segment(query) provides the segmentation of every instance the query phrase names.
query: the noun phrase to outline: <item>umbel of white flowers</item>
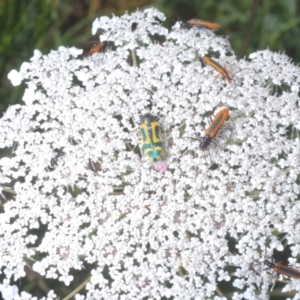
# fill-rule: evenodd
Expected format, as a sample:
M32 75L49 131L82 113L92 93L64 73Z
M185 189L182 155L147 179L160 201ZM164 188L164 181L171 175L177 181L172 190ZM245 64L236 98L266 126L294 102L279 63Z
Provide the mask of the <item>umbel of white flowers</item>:
M83 269L91 264L95 266L85 287L86 299L224 299L267 299L274 274L273 269L265 270L264 260L271 261L274 250L282 251L286 246L293 252L288 262L295 268L300 268L297 257L300 251L299 150L300 111L299 94L300 71L286 55L273 53L269 50L252 53L248 59L237 60L227 40L211 30L203 27L183 28L178 21L170 32L161 25L165 15L152 8L118 17L96 19L92 26L94 35L100 28L100 42L108 41L102 52L82 57L82 50L62 47L43 56L37 49L30 62L24 63L19 72L12 70L8 76L15 86L24 80L27 86L23 99L24 104L11 106L0 120L0 148L12 148L11 156L0 159L0 184L3 206L0 217L0 268L4 279L0 289L5 298L37 299L14 287L18 279L25 276L26 263L43 277L55 279L68 285L74 280L71 271ZM295 297L300 297L300 280L285 280L284 291L295 291ZM148 145L165 152L157 161L164 166L159 167L149 159ZM202 61L209 56L225 70L232 80ZM229 118L221 122L213 117L224 108L228 108ZM149 113L157 121L139 125L141 117ZM232 292L228 297L219 286L225 280ZM206 133L212 140L207 148L199 145ZM58 291L51 291L44 299L54 299ZM142 144L139 132L143 125L145 129ZM79 292L75 299L85 299Z

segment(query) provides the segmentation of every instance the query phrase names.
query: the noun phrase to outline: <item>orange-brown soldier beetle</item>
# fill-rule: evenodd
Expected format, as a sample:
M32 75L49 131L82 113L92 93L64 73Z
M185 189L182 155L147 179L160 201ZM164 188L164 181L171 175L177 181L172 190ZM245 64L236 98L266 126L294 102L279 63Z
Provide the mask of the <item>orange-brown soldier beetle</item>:
M221 75L221 78L227 80L227 81L230 85L233 81L234 83L234 88L231 93L232 95L237 85L235 80L234 80L232 75L230 73L226 68L222 66L217 62L215 60L208 56L204 56L203 59L204 63L211 66L212 67ZM240 70L234 74L234 75L246 69L248 68L243 68L245 69Z
M201 150L207 150L208 147L212 141L216 136L218 132L228 117L229 113L229 112L228 108L224 108L218 112L215 116L211 123L205 131L205 135L203 137L197 138L189 138L195 140L196 140L200 142L199 146Z
M112 42L108 41L104 41L102 42L101 42L95 46L93 46L90 50L90 54L94 54L98 52L105 52L109 46L110 46Z
M195 26L202 27L209 29L211 29L215 30L220 28L220 25L217 23L202 20L192 19L188 21L184 23L185 22L181 22L181 28L185 28L189 29Z
M106 41L101 42L94 46L90 49L90 54L92 55L99 52L105 52L109 46L111 46L113 42L112 41L108 41L108 40L112 33L120 29L115 29L117 30L113 30L109 35Z
M274 263L267 260L265 260L264 263L268 268L273 269L276 273L280 274L296 279L300 279L300 271L298 270L283 264L279 263Z
M206 64L211 66L218 72L219 72L222 77L222 79L226 79L229 84L231 84L233 80L234 81L232 77L230 75L228 70L210 57L209 56L205 56L204 55L203 60Z

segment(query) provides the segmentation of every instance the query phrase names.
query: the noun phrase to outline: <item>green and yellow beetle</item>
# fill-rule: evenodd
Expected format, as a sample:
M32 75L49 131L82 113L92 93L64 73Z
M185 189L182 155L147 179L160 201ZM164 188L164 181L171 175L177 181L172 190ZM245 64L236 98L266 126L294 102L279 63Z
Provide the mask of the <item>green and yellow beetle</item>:
M162 130L158 121L157 117L147 113L141 117L140 127L139 127L142 140L142 149L145 155L152 161L156 162L162 160L163 150L163 145Z

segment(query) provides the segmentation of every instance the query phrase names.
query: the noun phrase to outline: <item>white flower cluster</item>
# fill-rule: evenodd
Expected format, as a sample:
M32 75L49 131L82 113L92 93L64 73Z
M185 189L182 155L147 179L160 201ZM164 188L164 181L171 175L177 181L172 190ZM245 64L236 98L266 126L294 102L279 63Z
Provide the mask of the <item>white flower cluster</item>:
M160 24L166 17L155 9L148 10L118 17L96 19L93 25L93 33L101 29L100 41L111 40L113 45L105 52L81 58L81 50L61 48L44 56L37 50L30 63L24 63L19 72L13 70L8 76L16 86L24 79L28 86L23 99L26 104L11 106L0 120L0 148L12 147L12 157L0 160L0 189L4 198L13 189L15 196L4 204L0 219L0 268L8 286L24 276L25 258L34 259L33 269L46 278L58 279L68 285L73 280L72 269L80 270L89 264L95 264L90 281L86 286L86 297L78 294L76 299L187 299L227 299L218 284L226 280L236 290L228 299L267 299L274 272L265 268L263 261L272 257L274 249L282 251L285 246L291 247L293 258L300 254L299 150L300 110L299 95L300 71L286 55L273 53L269 50L256 52L246 60L237 60L227 40L206 28L183 28L177 22L170 33ZM141 155L138 121L146 112L160 118L167 146L167 170L157 172L148 158ZM229 108L229 118L223 125L207 151L200 151L198 142L190 138L204 135L204 130L211 122L211 117L222 107ZM206 55L210 55L230 72L234 82L229 83L210 66L206 66L201 59ZM285 285L285 291L296 290L296 297L300 297L300 280L292 280ZM43 225L48 229L42 238L33 233ZM293 259L291 263L300 269L300 263ZM132 23L137 23L137 28L132 32ZM54 299L52 291L46 299Z

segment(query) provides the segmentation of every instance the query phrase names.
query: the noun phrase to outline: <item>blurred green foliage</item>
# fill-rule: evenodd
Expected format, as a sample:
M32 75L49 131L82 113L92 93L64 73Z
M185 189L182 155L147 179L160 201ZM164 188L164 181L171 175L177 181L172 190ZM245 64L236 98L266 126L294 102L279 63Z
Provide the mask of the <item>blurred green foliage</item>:
M166 25L169 29L179 17L183 21L193 18L217 22L222 26L215 34L228 36L233 49L238 57L242 57L257 50L268 48L273 51L284 51L296 63L300 63L300 15L299 0L254 0L250 1L230 0L171 0L130 0L126 1L120 0L33 0L29 1L11 0L0 0L0 112L4 112L9 105L21 102L25 87L24 83L18 87L13 87L7 77L8 72L13 69L19 70L22 62L27 61L32 57L34 49L38 49L46 54L52 49L56 49L61 45L69 47L74 46L88 50L90 40L96 40L91 34L92 21L98 16L104 15L111 16L111 14L122 15L125 10L134 11L150 5L156 7L167 15ZM88 278L90 274L91 266L85 265L86 269L79 272L74 272L75 279L69 288L54 280L46 280L28 268L26 279L20 281L19 289L26 290L38 297L43 297L51 288L56 290L64 297ZM28 262L29 266L33 262ZM283 294L279 290L279 295Z

